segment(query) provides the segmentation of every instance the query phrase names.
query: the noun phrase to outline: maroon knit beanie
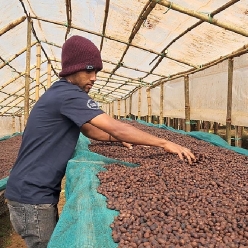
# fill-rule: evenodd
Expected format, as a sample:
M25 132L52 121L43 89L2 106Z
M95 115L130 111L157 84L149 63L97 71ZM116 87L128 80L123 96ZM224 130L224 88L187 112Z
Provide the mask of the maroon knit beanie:
M100 71L102 68L102 62L100 52L96 46L89 40L83 37L75 35L66 40L62 48L62 54L61 58L62 62L62 70L59 74L60 77L64 77L83 70L95 70Z

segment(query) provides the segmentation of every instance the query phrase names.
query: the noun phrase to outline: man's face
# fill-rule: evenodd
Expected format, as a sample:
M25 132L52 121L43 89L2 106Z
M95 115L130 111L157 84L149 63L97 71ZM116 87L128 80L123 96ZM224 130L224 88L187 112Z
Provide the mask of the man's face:
M72 80L73 84L75 84L81 88L81 89L87 93L88 93L93 86L95 81L96 81L96 76L97 72L94 70L84 70L86 71L81 71L74 74Z

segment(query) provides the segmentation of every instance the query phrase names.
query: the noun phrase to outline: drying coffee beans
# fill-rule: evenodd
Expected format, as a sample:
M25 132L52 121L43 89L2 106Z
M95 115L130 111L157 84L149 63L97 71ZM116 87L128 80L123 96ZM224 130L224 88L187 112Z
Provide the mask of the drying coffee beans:
M118 143L100 142L92 141L91 150L103 155L139 165L139 167L132 168L119 164L113 164L106 166L107 170L98 174L100 182L98 192L107 197L107 207L120 212L111 225L113 240L118 243L118 247L124 248L141 248L146 247L155 248L198 247L219 248L223 247L244 248L248 246L248 157L188 136L153 127L144 126L134 121L126 122L159 137L164 138L190 148L198 160L191 165L186 161L181 161L177 155L167 153L163 149L154 147L136 146L129 150Z
M14 136L12 138L0 141L0 155L1 153L0 162L1 162L0 169L0 180L8 176L9 176L10 171L12 168L17 156L21 143L22 136Z

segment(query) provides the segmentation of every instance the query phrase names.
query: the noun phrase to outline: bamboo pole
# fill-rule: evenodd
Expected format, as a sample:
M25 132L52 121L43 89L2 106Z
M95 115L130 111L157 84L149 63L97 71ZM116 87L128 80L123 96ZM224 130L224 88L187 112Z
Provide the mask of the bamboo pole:
M5 27L0 30L0 36L7 32L8 31L12 29L18 25L26 20L26 16L22 16L22 17L16 20L9 24Z
M15 92L12 93L11 96L15 96L17 97L8 102L8 104L9 104L15 101L21 97L21 98L25 98L25 95L22 94L18 95L16 93L24 89L25 89L25 85L23 86L15 91ZM7 111L8 111L14 107L16 106L13 106L9 108L9 109L3 113L2 114L2 115L6 113L7 113ZM0 103L4 102L7 98L4 98ZM29 98L30 101L33 101L33 99ZM32 83L34 81L33 79ZM0 109L2 108L1 106ZM23 101L22 99L21 101ZM18 103L20 103L19 101Z
M231 124L232 106L232 93L233 75L233 59L229 59L228 62L228 85L227 102L227 107L226 124L226 140L228 144L231 144Z
M130 47L134 47L150 53L155 54L161 57L164 57L164 54L162 54L153 50L140 46L134 44L130 44L130 40L129 42L126 42L126 41L114 38L115 37L105 35L105 36L100 33L95 32L90 30L85 29L79 26L71 25L71 28L85 32L98 36L103 37L110 40L116 41L120 43L124 44ZM31 17L31 18L46 22L51 23L62 26L64 26L64 23L62 22L55 21L42 18L34 16ZM198 68L196 65L193 65L181 60L171 57L167 55L166 58L186 65L192 67L192 66ZM120 63L122 60L123 59L120 59Z
M49 89L51 85L51 63L52 62L48 61L47 66L47 89Z
M27 20L27 44L26 61L26 65L25 82L25 91L24 108L24 125L26 125L29 114L29 97L30 79L30 68L31 50L31 35L32 21L29 17Z
M132 115L132 100L133 96L131 94L130 96L129 109L129 114L130 118L129 116L130 119Z
M40 43L37 43L36 48L36 95L35 100L38 101L39 97L39 92L40 78L40 74L41 58L41 47Z
M184 127L186 132L190 132L191 131L190 120L190 110L189 93L189 77L188 75L184 77L184 87L185 91L184 89L185 99L185 127Z
M108 20L109 6L110 0L106 0L105 7L105 12L103 24L102 33L103 35L101 39L100 47L100 51L102 51L103 43L106 30L107 18Z
M208 121L204 121L204 132L208 132L209 134L210 126L210 122Z
M22 116L19 116L19 124L20 132L22 132Z
M241 126L235 126L235 146L240 147L242 147L242 143L243 127Z
M178 130L178 118L173 118L174 124L174 129Z
M118 99L118 119L120 119L120 99Z
M0 113L2 115L7 114L8 111L13 108L18 107L17 105L23 101L22 99L19 101L14 103L16 104L12 106L6 110L2 113ZM31 104L35 103L36 101L30 98L31 102ZM25 88L25 87L24 85L21 89L17 90L17 92L20 90ZM42 81L40 85L42 86L43 82L47 81L45 80L43 81ZM10 102L9 103L16 101L16 99L14 99ZM35 89L35 87L37 86L35 86L30 89L31 90ZM35 90L32 94L29 95L31 95L35 94ZM19 111L17 112L15 113L18 114L19 114L20 111ZM22 96L20 95L20 97L24 97ZM44 72L43 76L45 74ZM24 107L21 108L24 109Z
M15 107L24 100L21 99L20 101L16 102L15 103L15 105L10 107L9 109L8 109L2 113L0 113L2 115L6 114L9 110ZM31 103L35 103L36 101L30 98ZM25 86L21 87L23 88L17 90L15 93L25 88ZM14 99L10 102L9 103L16 101L17 99L18 98ZM30 90L34 89L36 86L35 86L30 89ZM20 95L18 99L21 97L25 97L21 95ZM41 86L42 84L45 80L40 84ZM31 94L32 96L35 92ZM22 108L24 108L23 106Z
M109 101L108 106L108 115L111 116L111 103Z
M12 133L15 133L15 116L12 116Z
M202 121L198 120L196 122L196 131L200 131L201 127L201 122Z
M141 119L141 88L139 88L138 91L138 119Z
M19 75L13 78L9 81L0 87L0 91L1 90L9 85L18 79L23 76L25 77L25 72L21 72L20 74L19 72ZM33 66L30 68L31 70L35 68L35 66ZM46 61L42 61L41 64L42 64ZM30 78L33 80L31 77Z
M165 53L166 50L174 43L189 32L195 28L203 23L203 20L201 20L191 26L185 30L171 41L161 52L161 54ZM231 6L241 0L232 0L226 3L226 4L222 6L210 13L211 18L212 17L217 14ZM142 78L146 77L152 73L154 73L153 72L161 62L163 58L161 56L156 63L147 75L146 75ZM154 62L158 57L157 55L152 61L150 64Z
M161 84L160 87L160 111L159 124L164 124L163 121L164 123L163 118L163 110L164 96L164 84Z
M26 52L27 48L25 46L25 48L20 51L20 52L15 54L15 55L8 59L8 61L6 61L2 64L0 65L0 69L1 69L16 58L25 52ZM31 46L32 48L36 43L37 45L37 41L36 41L32 43Z
M148 122L151 123L152 121L152 117L151 119L152 116L151 115L152 111L151 106L151 100L150 89L147 89L147 97L148 111Z
M212 17L202 13L201 12L197 12L193 10L189 9L186 8L169 1L163 0L158 1L156 0L152 0L153 2L157 2L161 5L169 8L182 13L199 19L209 23L213 25L218 26L225 29L236 33L242 35L246 37L248 37L248 33L245 29L234 26L230 23L226 23L218 20Z
M69 33L70 33L71 23L72 10L71 9L71 0L66 0L66 8L67 24L67 28L65 36L65 40L66 40Z
M248 45L246 45L242 48L237 50L228 55L221 57L204 65L200 68L194 69L190 69L190 70L174 74L175 75L170 75L170 78L164 79L159 79L159 81L157 80L159 82L154 81L150 87L150 88L154 88L163 83L174 80L175 79L180 78L186 75L193 74L197 72L201 71L218 64L230 58L232 58L240 56L247 53L248 51Z
M127 99L124 100L125 107L124 118L126 118L127 114Z
M218 130L219 126L218 122L214 122L214 134L218 134Z

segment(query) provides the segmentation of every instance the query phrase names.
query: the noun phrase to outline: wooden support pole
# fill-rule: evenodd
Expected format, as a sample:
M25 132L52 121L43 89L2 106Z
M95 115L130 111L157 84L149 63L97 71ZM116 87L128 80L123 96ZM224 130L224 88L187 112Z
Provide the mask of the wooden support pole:
M240 147L242 147L242 143L243 127L241 126L235 126L235 146Z
M108 113L110 117L111 115L111 103L108 103Z
M15 116L12 116L12 133L15 133Z
M178 130L178 118L173 118L174 122L174 129Z
M141 119L141 88L139 88L138 91L138 119Z
M229 58L231 59L228 59L228 85L227 102L227 107L226 124L226 139L227 143L231 145L231 123L232 105L232 94L233 76L233 58Z
M0 36L7 32L8 31L12 29L21 23L26 20L26 16L22 16L22 17L16 20L9 24L7 24L9 25L5 27L0 30Z
M164 95L164 86L163 82L160 86L160 112L159 123L160 125L164 124L163 121L164 123L163 118L163 111Z
M219 126L218 122L214 122L214 134L218 134L218 130Z
M196 122L196 131L200 131L201 127L201 122L202 121L198 120Z
M152 114L151 104L151 100L150 89L151 88L147 89L147 97L148 111L148 123L151 123L152 121L152 117L151 112Z
M51 63L52 62L48 61L47 66L47 89L49 89L51 85Z
M127 114L127 99L124 100L124 106L125 104L124 109L124 118L126 118Z
M39 92L40 78L40 74L41 58L41 44L39 43L37 43L36 48L36 81L35 96L35 100L38 101L39 97Z
M27 121L29 114L29 99L30 81L30 67L31 49L31 35L32 21L29 17L27 20L27 45L26 60L26 64L25 81L25 90L24 107L24 126L26 126Z
M19 127L21 133L22 131L22 116L19 116Z
M114 116L114 102L115 101L111 102L112 108L112 116L114 119L115 114Z
M242 35L246 37L248 37L248 33L242 26L241 28L233 25L230 23L223 22L212 17L208 15L201 12L198 12L194 10L188 9L186 8L169 1L165 0L159 0L161 1L153 0L151 1L155 2L159 2L157 3L166 7L190 16L197 18L201 20L217 26L221 27L225 29L236 33Z
M204 132L208 132L209 133L210 126L210 122L208 121L204 121Z
M190 132L191 131L190 120L190 111L189 94L189 77L188 75L184 77L184 86L185 102L185 129L183 129L187 132Z
M118 99L118 119L120 119L120 99Z
M129 118L131 118L132 114L132 93L130 96L129 112Z

